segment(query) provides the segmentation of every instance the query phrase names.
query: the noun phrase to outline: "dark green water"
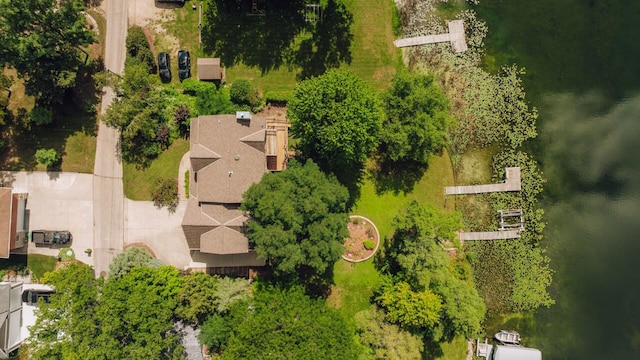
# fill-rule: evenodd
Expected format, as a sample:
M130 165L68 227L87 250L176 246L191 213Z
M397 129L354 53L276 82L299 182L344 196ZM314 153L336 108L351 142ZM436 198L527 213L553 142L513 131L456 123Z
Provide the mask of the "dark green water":
M548 221L546 246L556 273L551 291L557 303L551 308L538 311L530 322L522 324L521 332L528 344L542 349L544 359L640 359L640 0L481 0L478 11L489 27L487 67L492 68L504 64L516 63L526 68L525 85L530 101L540 110L539 139L531 147L540 159L549 182L543 199Z

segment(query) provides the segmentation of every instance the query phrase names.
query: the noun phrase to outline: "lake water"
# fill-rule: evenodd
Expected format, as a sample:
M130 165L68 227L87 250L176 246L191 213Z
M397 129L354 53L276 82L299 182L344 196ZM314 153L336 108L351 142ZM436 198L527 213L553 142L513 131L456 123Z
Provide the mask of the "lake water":
M530 101L540 110L539 139L530 146L540 160L549 183L543 201L548 221L546 245L556 273L551 291L557 303L553 307L536 312L520 332L528 345L541 348L544 359L640 359L640 0L481 0L478 11L489 27L487 67L495 69L498 65L515 63L528 69L524 81Z

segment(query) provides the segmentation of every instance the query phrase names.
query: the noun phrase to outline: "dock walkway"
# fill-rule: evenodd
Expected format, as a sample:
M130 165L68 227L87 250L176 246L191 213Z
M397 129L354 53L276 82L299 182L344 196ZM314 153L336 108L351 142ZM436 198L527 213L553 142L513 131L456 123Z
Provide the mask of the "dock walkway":
M456 20L448 22L449 32L444 34L430 35L399 39L393 42L396 47L405 47L414 46L444 42L450 42L453 50L456 53L467 51L467 45L464 30L464 24L462 20Z
M462 241L470 241L493 240L502 240L520 238L521 229L516 229L512 230L495 231L481 232L463 232L459 233L459 239Z
M448 195L474 194L496 192L517 191L521 191L521 175L519 167L510 167L506 169L505 182L500 184L473 185L471 186L461 186L445 187L445 194Z

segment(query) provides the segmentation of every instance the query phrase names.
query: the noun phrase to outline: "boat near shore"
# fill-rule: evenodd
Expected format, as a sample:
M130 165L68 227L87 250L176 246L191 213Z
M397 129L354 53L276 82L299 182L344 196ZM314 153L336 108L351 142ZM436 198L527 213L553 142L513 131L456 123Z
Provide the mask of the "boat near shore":
M501 331L495 334L494 337L497 341L503 344L514 345L519 345L521 340L520 334L518 332L514 331L501 330Z

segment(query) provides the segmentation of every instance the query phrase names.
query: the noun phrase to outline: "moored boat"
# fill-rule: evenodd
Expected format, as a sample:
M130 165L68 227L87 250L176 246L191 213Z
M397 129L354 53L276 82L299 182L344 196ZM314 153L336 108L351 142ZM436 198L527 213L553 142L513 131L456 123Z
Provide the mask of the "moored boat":
M496 340L503 344L512 344L519 345L521 340L519 332L513 331L501 330L501 331L495 334L494 336Z

